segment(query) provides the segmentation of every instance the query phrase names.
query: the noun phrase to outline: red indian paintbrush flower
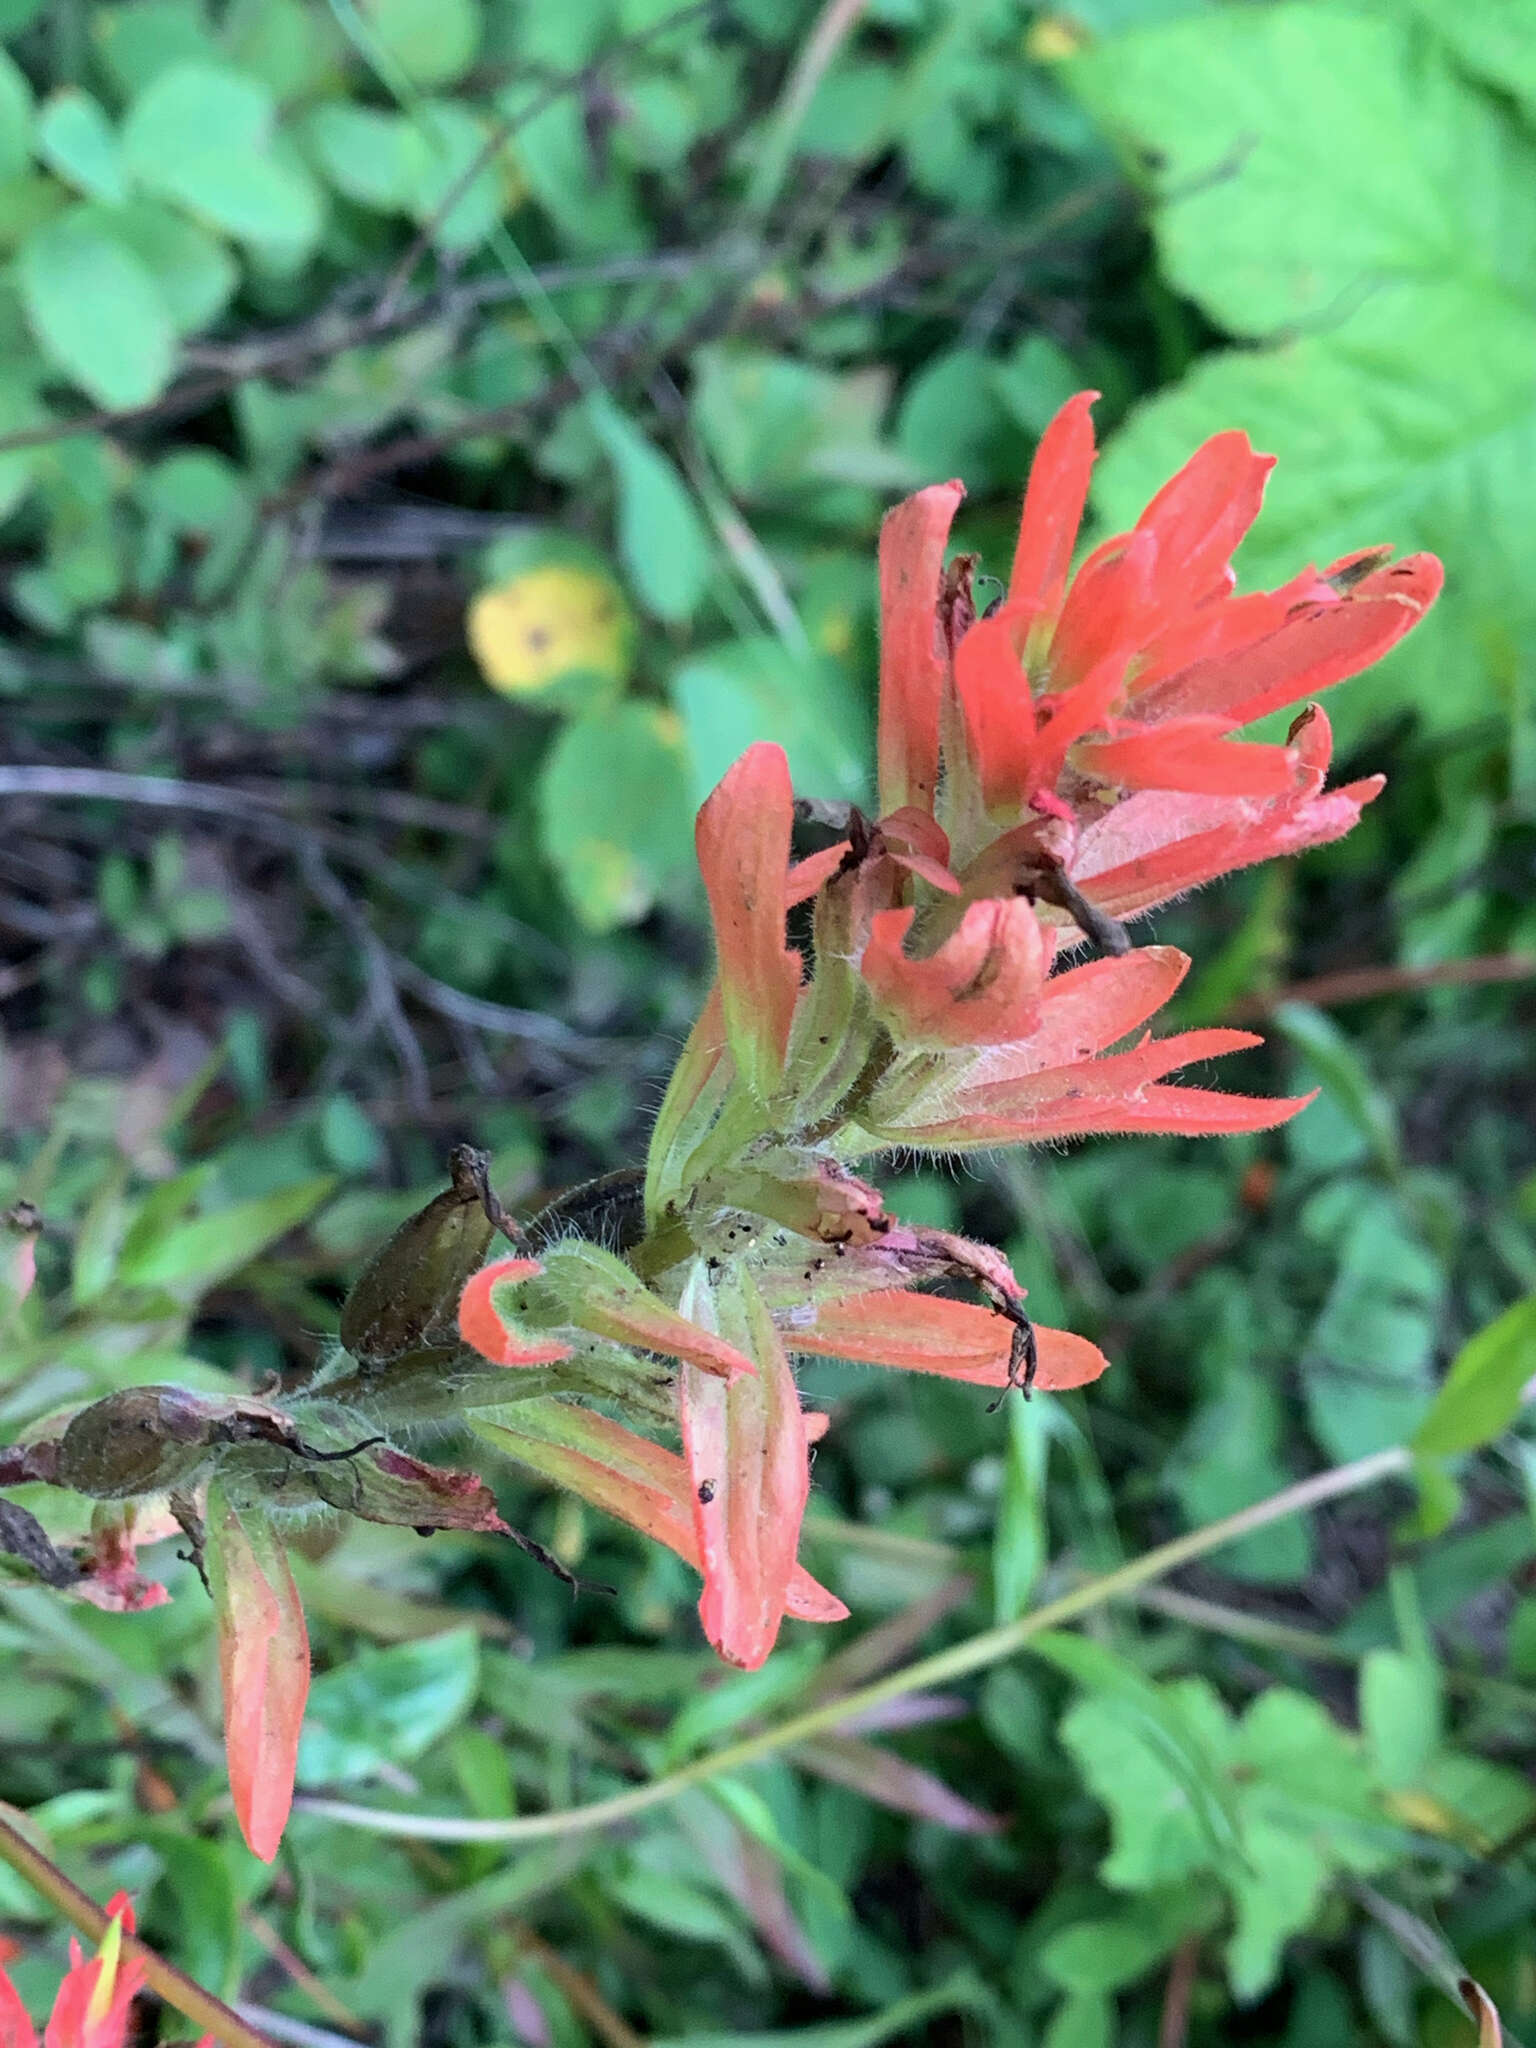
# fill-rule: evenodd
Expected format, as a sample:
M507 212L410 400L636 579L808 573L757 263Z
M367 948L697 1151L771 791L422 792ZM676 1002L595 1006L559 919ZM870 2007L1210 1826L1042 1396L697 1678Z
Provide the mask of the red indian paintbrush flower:
M1087 1340L1030 1326L1008 1262L987 1246L901 1223L854 1167L889 1150L941 1153L1110 1132L1221 1133L1268 1129L1305 1106L1170 1081L1178 1070L1258 1043L1237 1030L1145 1031L1190 964L1167 945L1132 950L1115 922L1236 867L1346 832L1380 782L1324 793L1331 736L1314 706L1280 746L1233 738L1243 725L1367 666L1406 633L1437 594L1440 566L1428 556L1389 566L1375 549L1266 593L1235 596L1230 555L1257 513L1269 465L1240 434L1217 435L1156 497L1132 533L1104 542L1070 575L1094 451L1086 393L1067 404L1044 437L1030 481L1006 602L978 621L971 601L971 561L943 562L960 485L931 486L890 513L881 538L882 638L878 824L851 814L845 839L796 863L790 770L778 746L752 746L701 808L696 845L714 927L719 977L676 1068L651 1139L642 1234L624 1258L568 1242L485 1269L464 1293L460 1331L487 1358L527 1369L616 1340L673 1358L681 1457L618 1424L543 1397L476 1426L489 1441L667 1544L702 1570L705 1633L730 1662L761 1664L786 1613L829 1621L842 1611L794 1559L808 1489L807 1424L794 1390L792 1355L824 1355L937 1373L996 1389L1077 1387L1106 1365ZM787 916L810 902L810 948L790 943ZM969 1284L979 1303L919 1291L935 1281ZM1109 944L1108 958L1059 958L1087 936Z
M1215 435L1153 499L1132 532L1105 540L1068 577L1095 453L1088 392L1066 403L1044 434L1031 472L1006 599L989 617L975 619L965 571L943 577L944 544L964 490L957 482L923 490L887 518L880 549L884 628L879 755L882 809L916 806L941 820L954 844L953 866L967 898L1001 894L1009 882L1039 896L1048 919L1067 920L1037 884L1062 870L1095 908L1126 918L1228 870L1342 835L1382 785L1375 778L1323 795L1332 738L1315 709L1281 745L1234 738L1251 722L1328 688L1383 657L1435 601L1443 575L1433 555L1389 563L1381 547L1359 551L1321 571L1307 568L1278 590L1236 596L1230 556L1257 515L1273 458L1256 454L1238 431Z

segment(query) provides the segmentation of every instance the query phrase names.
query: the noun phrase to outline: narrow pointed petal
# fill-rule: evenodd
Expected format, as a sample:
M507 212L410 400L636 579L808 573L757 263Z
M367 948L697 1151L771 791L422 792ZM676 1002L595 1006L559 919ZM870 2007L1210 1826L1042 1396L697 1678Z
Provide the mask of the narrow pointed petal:
M1217 717L1185 717L1142 726L1114 737L1089 739L1077 748L1072 759L1082 772L1112 786L1173 791L1263 797L1282 795L1296 786L1298 765L1286 746L1240 742L1230 739L1231 722Z
M796 1351L917 1371L997 1389L1009 1386L1013 1328L1007 1319L977 1304L897 1289L885 1289L822 1305L812 1326L787 1331L787 1340ZM1072 1333L1035 1326L1039 1357L1035 1386L1045 1391L1059 1391L1092 1382L1109 1364L1097 1347Z
M310 1677L309 1647L303 1612L284 1548L261 1511L234 1507L216 1486L209 1497L207 1567L216 1612L229 1777L236 1815L248 1847L264 1862L275 1858L290 1809L299 1740Z
M696 825L696 848L714 924L726 1034L740 1072L761 1100L770 1095L780 1079L802 972L799 953L785 945L785 898L793 814L793 794L787 760L781 748L759 742L739 758L701 808Z
M459 1306L458 1325L462 1342L492 1362L503 1366L535 1366L556 1363L571 1356L570 1345L538 1336L522 1337L494 1303L492 1290L538 1276L543 1270L538 1261L516 1257L497 1260L479 1270L465 1286Z
M1086 390L1066 401L1043 433L1031 466L1009 585L1008 604L1025 606L1035 613L1052 616L1059 611L1085 504L1096 449L1090 409L1100 393Z
M844 839L793 864L787 872L784 905L786 912L812 897L837 872L849 850L849 842Z
M1338 596L1312 567L1306 568L1286 584L1268 592L1251 592L1199 607L1156 634L1142 652L1128 687L1133 709L1143 693L1202 659L1230 655L1270 637L1301 605L1337 603Z
M0 1968L0 2048L38 2048L38 2038L19 1996L7 1973Z
M687 1469L681 1456L598 1413L550 1398L517 1403L495 1418L477 1414L469 1426L487 1443L602 1511L668 1548L696 1570L702 1569ZM846 1606L797 1564L789 1582L786 1611L795 1618L821 1622L838 1622L848 1617Z
M1379 660L1416 625L1437 597L1444 575L1435 556L1414 556L1377 573L1342 600L1303 607L1268 637L1252 645L1198 661L1137 695L1138 716L1164 718L1193 713L1213 713L1241 725L1329 688Z
M1071 689L1107 661L1118 662L1122 670L1140 642L1153 607L1158 548L1152 534L1140 531L1101 545L1077 573L1070 586L1049 653L1049 682L1053 693Z
M694 1522L705 1581L699 1612L706 1637L725 1660L744 1669L758 1669L772 1650L785 1612L809 1487L808 1449L796 1384L777 1332L751 1281L742 1280L740 1300L721 1299L721 1311L756 1358L757 1374L728 1385L685 1364L678 1382L683 1443L693 1494Z
M1040 700L1040 719L1033 763L1036 782L1035 805L1042 808L1040 791L1053 793L1072 751L1082 737L1104 726L1123 689L1124 665L1120 654L1112 654L1084 677L1072 690Z
M968 747L986 806L993 811L1022 807L1038 781L1034 768L1036 712L1020 656L1021 636L1029 615L1011 605L972 626L960 643L955 656L955 684L964 715Z
M893 1141L945 1152L1019 1144L1057 1142L1088 1136L1132 1133L1173 1136L1229 1135L1267 1130L1288 1122L1315 1099L1316 1091L1298 1098L1258 1098L1176 1085L1148 1084L1127 1097L1045 1104L1018 1116L972 1113L943 1124L893 1134Z
M1189 968L1189 957L1171 946L1146 946L1121 955L1094 960L1051 977L1043 991L1039 1024L1021 1044L1004 1048L980 1070L988 1082L1017 1078L1088 1059L1124 1039L1170 1000Z
M910 959L902 947L915 915L912 909L885 910L874 915L860 970L897 1042L939 1045L983 1045L1023 1038L1035 1025L1049 957L1038 921L1027 902L1014 897L1006 901L984 900L967 905L956 931L927 959Z
M1308 720L1292 728L1292 744L1304 773L1303 785L1289 796L1269 801L1146 792L1131 795L1086 830L1072 868L1073 880L1102 909L1116 918L1128 918L1234 870L1340 838L1353 828L1361 810L1384 788L1384 778L1373 777L1318 795L1331 744L1326 718L1315 706Z
M937 609L949 530L964 493L963 484L953 481L924 489L894 508L883 520L879 548L881 615L878 754L880 807L883 814L909 804L931 813L938 779L940 715L947 675L947 657L938 640Z
M1182 608L1191 608L1221 588L1222 577L1239 542L1257 518L1274 456L1255 454L1245 433L1232 429L1209 438L1150 502L1137 524L1139 529L1156 537L1159 589L1178 593Z

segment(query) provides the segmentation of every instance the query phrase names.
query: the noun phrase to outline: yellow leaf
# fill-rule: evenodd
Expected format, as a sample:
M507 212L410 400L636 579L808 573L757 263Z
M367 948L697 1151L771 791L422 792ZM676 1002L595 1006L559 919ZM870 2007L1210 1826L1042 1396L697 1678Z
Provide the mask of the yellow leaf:
M592 570L558 562L533 567L478 595L470 605L467 626L470 647L489 684L506 694L539 695L572 673L592 674L616 685L623 681L629 661L630 623L621 593L612 581Z

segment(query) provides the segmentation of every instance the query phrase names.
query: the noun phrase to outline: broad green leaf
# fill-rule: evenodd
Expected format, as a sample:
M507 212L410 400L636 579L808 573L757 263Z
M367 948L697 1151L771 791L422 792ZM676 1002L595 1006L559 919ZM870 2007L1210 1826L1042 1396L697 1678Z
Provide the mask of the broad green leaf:
M1460 278L1524 290L1529 288L1529 249L1536 234L1536 193L1526 141L1489 98L1469 88L1410 22L1305 0L1224 10L1106 41L1071 62L1066 75L1107 129L1142 163L1154 161L1155 231L1169 281L1232 332L1261 337L1304 321L1334 323L1367 292Z
M313 1682L299 1752L298 1777L305 1785L340 1784L374 1775L382 1765L408 1763L423 1755L463 1718L473 1701L478 1683L478 1636L466 1626L441 1635L360 1653Z
M0 371L0 436L45 424L50 415L39 399L32 376ZM28 494L46 451L39 449L20 449L0 454L0 518L7 516Z
M419 163L407 201L407 209L421 227L430 227L433 241L441 248L460 253L476 247L495 228L507 206L507 194L497 154L485 160L484 151L490 132L487 122L456 101L442 99L423 102L410 115Z
M699 605L709 579L712 545L691 495L674 465L606 398L590 401L587 416L611 463L618 496L617 524L620 552L632 584L645 608L664 621L679 622L689 617Z
M8 53L0 48L0 178L14 178L23 171L27 163L33 123L33 97L26 76Z
M1321 1846L1288 1829L1257 1820L1245 1835L1251 1858L1249 1872L1232 1886L1237 1925L1227 1948L1228 1974L1235 1996L1247 2003L1268 1989L1277 1974L1284 1940L1306 1927L1322 1902L1330 1870Z
M1131 1912L1115 1916L1078 1922L1048 1939L1039 1951L1039 1966L1046 1976L1071 1995L1082 1996L1117 1991L1145 1974L1177 1942L1178 1934L1170 1936L1151 1914L1144 1921Z
M175 64L197 61L216 61L219 53L199 0L126 0L124 4L99 11L90 25L109 73L125 97L133 95Z
M1275 1013L1275 1024L1306 1059L1312 1074L1302 1077L1314 1085L1319 1082L1361 1136L1378 1162L1389 1172L1396 1168L1400 1154L1393 1105L1372 1078L1354 1042L1329 1016L1307 1004L1285 1003Z
M1512 1425L1520 1409L1524 1389L1536 1374L1536 1298L1535 1294L1520 1301L1462 1345L1431 1408L1412 1438L1413 1449L1424 1454L1452 1454L1476 1449L1497 1437Z
M717 1894L685 1879L666 1872L637 1867L610 1879L605 1889L617 1905L647 1925L690 1941L733 1946L740 1939L740 1925L734 1914Z
M859 802L868 797L872 736L867 703L855 689L848 670L814 654L797 652L766 636L734 640L706 649L685 661L671 677L671 696L686 729L695 804L701 803L740 754L756 741L768 739L784 747L797 790Z
M232 1275L311 1214L330 1193L335 1184L331 1176L307 1180L265 1196L232 1205L147 1234L142 1228L142 1215L126 1242L118 1268L120 1279L128 1286L207 1290Z
M238 267L223 244L204 227L154 200L136 197L112 216L116 232L139 259L153 279L178 334L191 335L206 327L225 308L238 283Z
M1068 1995L1054 2013L1042 2039L1042 2048L1114 2048L1116 2016L1113 2001L1100 1992L1079 1991Z
M196 1972L201 1983L221 1984L239 1952L240 1930L239 1903L226 1852L218 1842L150 1823L143 1828L142 1837L161 1865L158 1883L168 1894L178 1932L178 1953L183 1968Z
M480 44L482 25L478 0L360 0L360 9L390 65L415 87L449 84L461 77L473 62Z
M140 406L155 400L170 382L175 360L175 333L164 296L140 258L116 230L109 212L82 204L54 217L27 237L18 262L22 300L30 323L50 360L101 405L112 409Z
M1536 119L1536 19L1528 0L1407 0L1408 7L1443 43L1465 70L1516 97L1528 115Z
M329 10L314 10L303 0L232 0L221 16L221 38L226 56L243 71L261 80L283 104L307 98L324 79L330 47L338 38Z
M1360 1719L1380 1783L1390 1790L1408 1790L1418 1784L1441 1739L1441 1699L1437 1672L1426 1659L1394 1650L1382 1649L1369 1652L1360 1669Z
M85 196L110 205L122 204L128 192L117 138L102 107L92 96L74 87L54 93L39 111L37 125L37 150L44 161Z
M1321 1196L1306 1211L1310 1235L1337 1248L1338 1270L1325 1302L1306 1340L1304 1360L1307 1409L1313 1432L1331 1455L1342 1461L1406 1441L1430 1404L1431 1367L1445 1272L1397 1203L1379 1191L1358 1191L1341 1182L1336 1206Z
M382 212L406 211L422 174L423 143L412 122L403 115L345 101L329 101L314 108L305 121L302 135L333 187L356 204Z
M1105 1680L1067 1713L1060 1732L1094 1794L1112 1811L1114 1847L1102 1870L1107 1883L1137 1891L1204 1871L1236 1866L1237 1849L1230 1788L1222 1781L1232 1734L1219 1700L1204 1681L1192 1680L1157 1688L1109 1652L1092 1643L1088 1658L1069 1651L1071 1665L1060 1655L1061 1643L1069 1639L1081 1648L1087 1639L1042 1637L1032 1642L1084 1683Z
M320 231L321 217L317 193L306 172L275 151L275 105L269 92L255 78L225 66L182 62L161 73L135 100L125 122L123 141L126 164L144 187L178 202L200 218L246 242L291 257L307 253Z
M569 723L546 757L536 793L541 843L582 923L594 931L608 931L644 918L666 888L683 881L692 866L692 813L685 758L675 716L640 703L625 703Z
M1275 1388L1245 1359L1225 1350L1217 1354L1211 1376L1214 1394L1200 1407L1168 1463L1167 1474L1189 1527L1199 1526L1238 1511L1282 1488L1289 1474L1280 1457L1281 1407ZM1305 1575L1312 1556L1311 1533L1303 1517L1278 1523L1222 1550L1222 1568L1241 1577L1266 1582L1296 1581Z
M1025 445L997 391L994 361L978 348L961 346L932 357L905 389L896 421L896 444L918 472L928 478L960 477L974 495L1006 482L1011 489L1023 473Z

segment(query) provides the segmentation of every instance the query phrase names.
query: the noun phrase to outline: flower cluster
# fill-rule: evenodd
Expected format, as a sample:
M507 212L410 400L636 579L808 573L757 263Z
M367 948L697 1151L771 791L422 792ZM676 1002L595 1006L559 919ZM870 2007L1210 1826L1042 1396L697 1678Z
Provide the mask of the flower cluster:
M67 1555L23 1509L0 1502L0 1544L50 1582L122 1608L162 1597L136 1575L133 1549L172 1522L187 1532L217 1605L232 1793L247 1842L270 1859L288 1814L310 1666L304 1619L282 1541L283 1520L323 1508L420 1529L508 1530L478 1477L421 1463L395 1440L447 1422L669 1547L702 1574L702 1628L725 1660L752 1669L770 1654L785 1616L831 1623L846 1610L797 1560L813 1444L828 1420L802 1409L793 1359L826 1356L936 1374L1003 1394L1083 1386L1107 1366L1092 1342L1032 1324L1010 1265L991 1247L894 1217L867 1173L883 1153L936 1154L1113 1132L1201 1134L1265 1130L1305 1104L1215 1091L1170 1076L1257 1042L1238 1030L1147 1031L1189 966L1171 946L1132 946L1124 922L1223 872L1342 835L1380 788L1379 778L1326 790L1331 739L1322 710L1306 708L1281 744L1237 737L1251 721L1324 690L1388 652L1436 597L1439 563L1372 548L1268 592L1236 595L1230 556L1257 512L1269 463L1234 432L1210 440L1155 498L1133 531L1104 541L1070 574L1094 454L1087 393L1049 426L1032 469L1007 596L978 618L974 558L944 559L961 485L925 489L888 515L881 537L879 816L796 801L782 750L754 745L702 806L697 842L719 970L659 1108L645 1170L609 1176L518 1225L499 1208L479 1154L455 1154L452 1184L386 1243L348 1298L335 1357L282 1400L151 1387L113 1393L0 1453L0 1480L52 1483L98 1503L89 1542ZM832 841L795 856L797 822Z
M753 746L702 807L696 845L714 924L719 976L675 1071L653 1133L635 1238L621 1257L572 1235L481 1270L464 1293L464 1339L500 1365L537 1368L628 1347L634 1371L657 1353L673 1361L681 1453L550 1397L477 1425L500 1448L667 1544L703 1571L702 1626L722 1657L751 1668L768 1656L784 1614L827 1621L842 1609L795 1561L818 1422L800 1409L790 1356L826 1355L942 1374L995 1389L1080 1386L1106 1365L1083 1338L1030 1326L1009 1265L991 1248L901 1223L854 1168L886 1151L941 1153L1110 1132L1210 1133L1264 1130L1303 1107L1168 1081L1183 1067L1257 1043L1242 1031L1143 1032L1188 968L1170 946L1132 948L1120 922L1228 870L1342 835L1381 786L1379 779L1324 791L1332 739L1322 711L1308 708L1282 745L1236 739L1239 729L1376 661L1420 618L1439 590L1439 563L1373 548L1270 591L1237 597L1229 559L1257 513L1269 466L1238 432L1218 435L1156 496L1132 532L1106 540L1069 576L1094 453L1088 392L1067 403L1043 438L1029 484L1006 598L978 618L972 558L944 562L960 484L925 489L888 515L881 538L880 818L850 815L837 842L797 861L791 850L797 808L781 749ZM979 1302L918 1291L934 1281L969 1285ZM792 916L809 928L809 956L788 938ZM1090 941L1104 956L1071 960Z
M117 1893L108 1906L110 1922L97 1954L85 1959L77 1940L70 1943L71 1966L60 1986L42 2038L42 2048L123 2048L129 2036L132 2002L144 1984L145 1964L136 1952L123 1952L123 1936L134 1934L134 1914L126 1893ZM0 2043L5 2048L38 2048L38 2036L6 1971L0 1966ZM211 2048L212 2036L205 2036L197 2048Z

